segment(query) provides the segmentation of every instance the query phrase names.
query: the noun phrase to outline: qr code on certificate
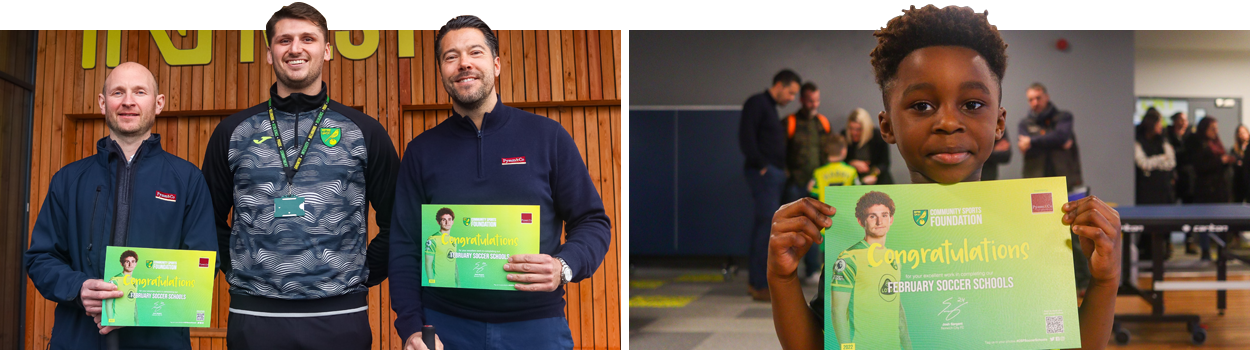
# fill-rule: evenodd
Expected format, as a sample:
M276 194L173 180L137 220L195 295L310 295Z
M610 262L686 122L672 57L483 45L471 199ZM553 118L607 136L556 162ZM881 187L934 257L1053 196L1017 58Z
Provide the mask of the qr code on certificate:
M200 321L200 322L204 321L205 316L205 312L203 311L197 311L196 321Z
M1045 316L1046 330L1046 334L1059 334L1064 333L1064 329L1063 316Z

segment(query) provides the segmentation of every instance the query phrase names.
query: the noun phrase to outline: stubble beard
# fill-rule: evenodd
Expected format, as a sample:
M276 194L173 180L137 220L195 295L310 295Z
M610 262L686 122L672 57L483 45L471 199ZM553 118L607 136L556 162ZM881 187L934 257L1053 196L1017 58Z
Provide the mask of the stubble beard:
M106 118L106 125L109 129L110 133L114 134L120 137L128 138L140 136L150 131L155 122L155 117L145 118L141 111L140 123L135 130L124 130L118 121L120 117L114 112L112 118Z
M483 74L479 79L482 83L480 88L461 95L458 89L454 88L454 78L450 79L444 79L443 84L445 89L456 104L461 106L466 109L471 110L475 110L482 106L486 99L493 90L494 86L494 80L492 75L489 79L487 74Z
M301 90L307 88L315 83L320 82L323 65L324 61L315 61L315 67L313 67L314 62L311 58L306 60L310 66L307 74L303 79L297 80L292 79L285 71L275 66L275 75L279 82L289 90ZM283 64L280 60L278 64Z

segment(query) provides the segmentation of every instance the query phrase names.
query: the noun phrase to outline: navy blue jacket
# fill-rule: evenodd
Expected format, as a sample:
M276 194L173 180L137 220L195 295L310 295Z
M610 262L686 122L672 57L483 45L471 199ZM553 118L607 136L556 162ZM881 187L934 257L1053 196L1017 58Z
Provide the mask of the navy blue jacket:
M421 204L540 205L540 253L562 258L571 266L575 282L591 276L601 263L608 249L610 238L610 224L601 199L573 140L560 124L550 119L497 103L492 111L485 114L480 132L469 118L454 114L437 126L420 134L408 144L401 163L391 227L389 280L392 306L398 316L394 324L401 340L420 330L424 322L424 307L457 317L486 322L507 322L564 316L563 286L551 292L538 292L437 288L422 288L421 283L421 229L422 225ZM524 157L524 164L503 165L504 158Z
M785 170L786 144L786 134L777 111L777 103L768 92L768 91L753 95L745 101L741 113L739 133L740 148L745 158L745 168L749 169L758 170L770 165Z
M29 249L25 252L24 261L29 277L44 298L57 303L50 345L52 349L104 349L104 337L100 335L92 317L86 315L79 296L82 285L87 279L103 279L106 248L112 238L116 205L117 172L124 156L113 140L106 136L97 142L97 154L71 163L57 171L51 180L48 191L35 223ZM159 135L153 134L138 150L131 166L137 167L132 184L129 227L125 245L134 247L217 251L217 246L213 223L211 201L203 176L196 166L161 149ZM188 328L127 327L117 330L122 349L191 349ZM156 198L156 191L175 196L173 202Z

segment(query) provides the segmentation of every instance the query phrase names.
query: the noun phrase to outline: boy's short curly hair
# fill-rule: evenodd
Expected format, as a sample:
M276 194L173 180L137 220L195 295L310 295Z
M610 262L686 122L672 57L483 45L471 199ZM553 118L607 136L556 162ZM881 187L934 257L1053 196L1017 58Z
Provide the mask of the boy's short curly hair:
M1007 57L1006 52L1007 45L1003 41L996 27L987 21L988 11L977 13L968 7L947 6L941 9L931 4L918 9L912 5L910 10L903 10L904 14L890 20L885 27L873 33L878 40L878 45L870 54L876 80L883 94L896 76L900 62L913 51L930 46L960 46L974 50L985 59L1000 84L1005 73Z
M126 258L131 257L135 258L137 263L137 253L132 250L128 250L123 252L120 256L120 263L124 264L126 260Z
M857 202L855 212L855 216L858 221L862 222L868 217L868 209L875 205L882 205L888 208L892 217L895 212L895 205L892 199L885 193L877 191L870 191L862 196Z

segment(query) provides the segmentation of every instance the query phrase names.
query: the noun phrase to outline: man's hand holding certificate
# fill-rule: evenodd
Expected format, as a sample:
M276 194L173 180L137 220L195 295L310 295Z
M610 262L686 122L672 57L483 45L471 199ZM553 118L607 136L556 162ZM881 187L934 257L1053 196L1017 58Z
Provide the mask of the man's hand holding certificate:
M112 284L122 293L120 297L104 300L102 310L97 316L100 326L201 327L211 326L213 288L216 266L216 253L211 251L180 250L108 246L106 256L109 263L105 270L105 282Z

